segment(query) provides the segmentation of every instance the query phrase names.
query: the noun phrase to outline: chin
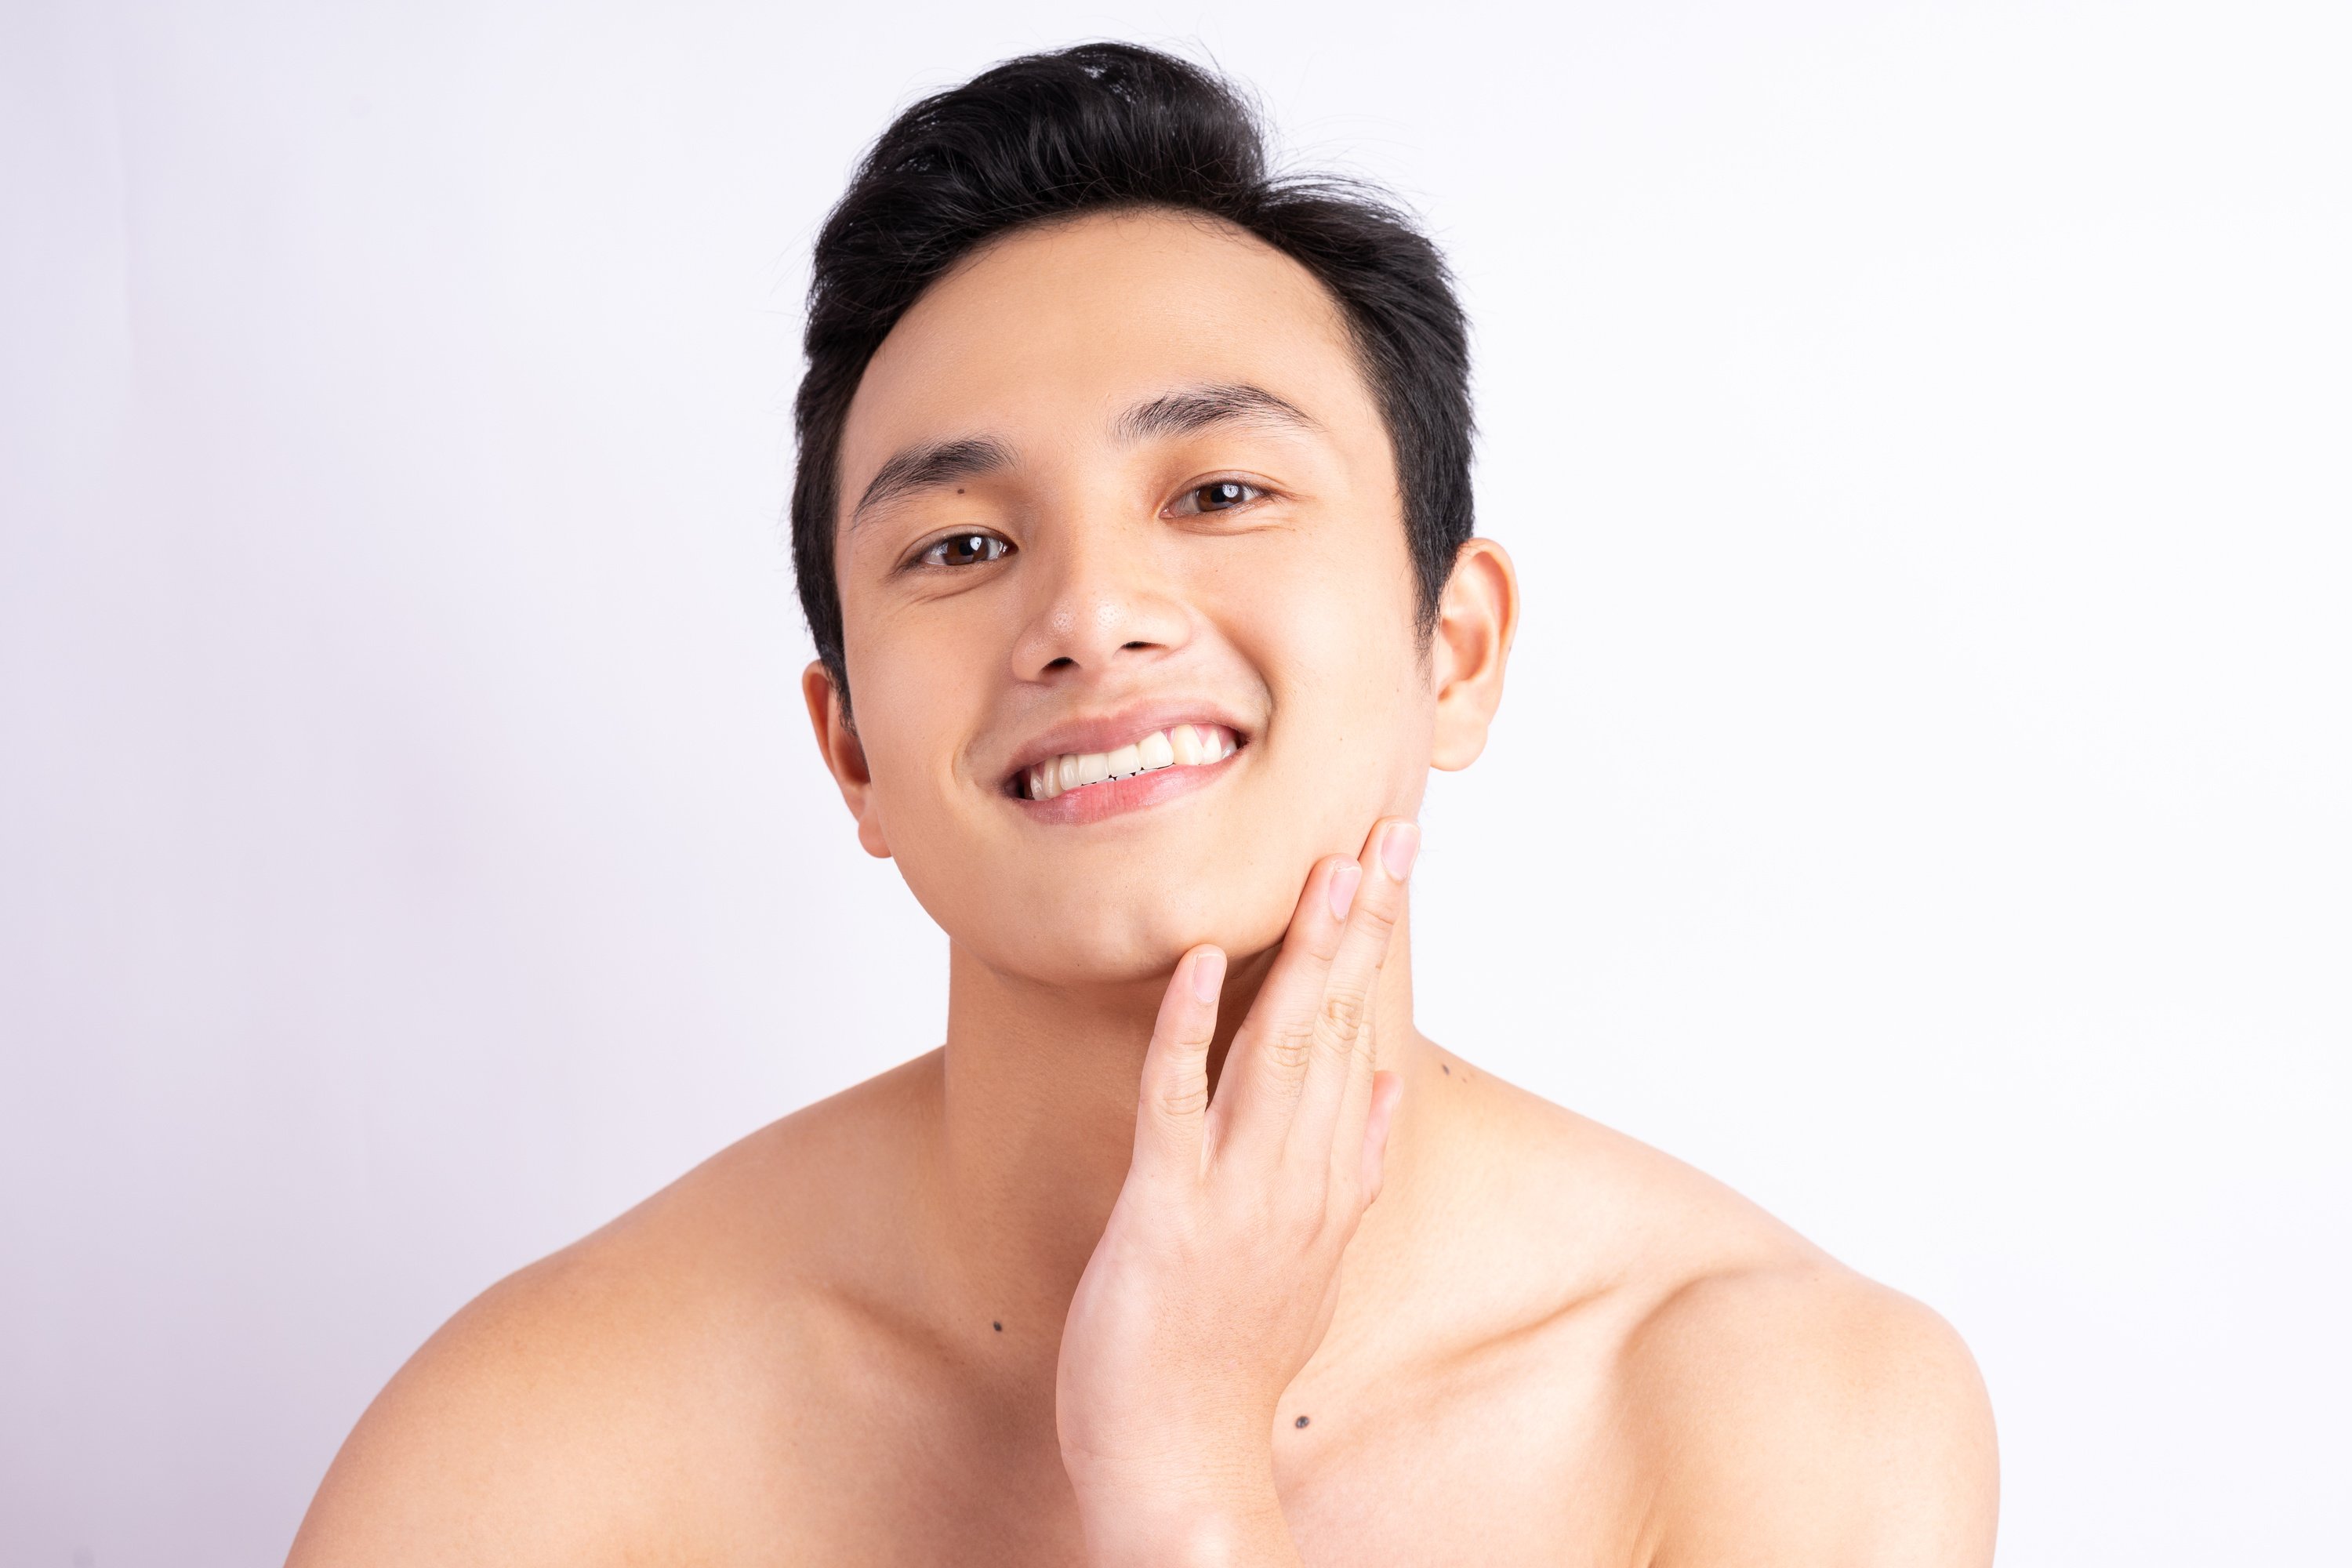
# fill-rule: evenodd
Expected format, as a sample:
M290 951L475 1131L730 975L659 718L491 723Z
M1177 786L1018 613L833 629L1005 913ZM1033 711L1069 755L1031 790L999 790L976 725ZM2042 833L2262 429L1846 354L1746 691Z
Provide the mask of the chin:
M1265 910L1246 910L1234 907L1242 889L1198 889L1192 897L1069 900L1046 909L1000 911L976 939L958 938L989 966L1048 985L1080 988L1130 985L1165 979L1184 952L1203 942L1216 943L1236 963L1279 942L1290 917L1292 898L1274 898Z

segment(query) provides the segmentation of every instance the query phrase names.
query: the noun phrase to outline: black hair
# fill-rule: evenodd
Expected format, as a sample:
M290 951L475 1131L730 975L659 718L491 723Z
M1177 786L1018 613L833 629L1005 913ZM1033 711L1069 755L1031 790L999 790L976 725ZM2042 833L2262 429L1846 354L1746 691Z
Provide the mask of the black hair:
M1014 229L1087 213L1159 206L1221 218L1305 266L1340 304L1391 441L1424 637L1460 546L1472 535L1471 416L1466 325L1444 257L1409 217L1380 195L1349 180L1272 174L1260 119L1233 85L1193 64L1141 46L1100 41L1012 59L907 109L872 146L815 239L804 342L806 367L794 406L799 460L791 508L793 562L802 602L818 653L846 696L840 598L835 566L839 447L848 407L867 364L891 329L928 288L979 247Z

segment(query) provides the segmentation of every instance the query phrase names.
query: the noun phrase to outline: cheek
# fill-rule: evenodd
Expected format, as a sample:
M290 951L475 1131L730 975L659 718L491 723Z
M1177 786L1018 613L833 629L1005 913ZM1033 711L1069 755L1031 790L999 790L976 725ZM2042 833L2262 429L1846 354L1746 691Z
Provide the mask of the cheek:
M1318 550L1301 552L1286 571L1255 574L1247 593L1255 653L1293 721L1318 730L1338 730L1354 744L1372 743L1403 716L1395 706L1425 696L1417 651L1410 568L1400 537L1391 550L1351 534Z
M1273 699L1268 761L1285 805L1322 838L1360 837L1380 814L1412 809L1426 774L1434 708L1413 625L1414 605L1401 544L1393 558L1384 552L1323 552L1307 557L1298 572L1260 575L1248 591L1247 614L1236 617L1244 654L1264 674ZM1334 841L1314 851L1357 847Z
M960 737L969 733L974 693L969 683L938 679L939 669L957 668L953 659L942 662L911 635L883 634L845 639L852 700L871 776L873 796L894 845L931 830L929 823L939 816L954 780Z
M900 656L860 670L852 655L852 689L861 705L861 733L872 782L867 809L880 826L898 874L919 904L941 928L953 933L971 924L974 910L985 910L1001 893L983 825L971 820L976 802L958 773L958 738L971 731L963 690L955 683L933 679L923 663Z

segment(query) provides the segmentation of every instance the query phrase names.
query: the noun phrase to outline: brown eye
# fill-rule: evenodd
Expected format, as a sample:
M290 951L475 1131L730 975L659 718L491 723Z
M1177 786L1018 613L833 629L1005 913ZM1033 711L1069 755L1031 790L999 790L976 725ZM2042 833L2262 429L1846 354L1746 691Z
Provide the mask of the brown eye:
M1227 479L1209 482L1189 490L1177 510L1185 514L1210 513L1232 510L1263 494L1256 487L1239 481Z
M919 559L923 564L955 567L986 563L1002 558L1011 548L1007 542L992 534L974 532L949 536L935 542L927 548Z

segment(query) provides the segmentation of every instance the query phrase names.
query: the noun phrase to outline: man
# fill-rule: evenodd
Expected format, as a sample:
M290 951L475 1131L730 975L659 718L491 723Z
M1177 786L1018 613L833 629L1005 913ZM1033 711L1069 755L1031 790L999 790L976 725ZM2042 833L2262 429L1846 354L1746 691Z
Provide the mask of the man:
M498 1285L436 1335L375 1402L335 1463L293 1550L297 1563L1984 1564L1990 1557L1997 1485L1990 1410L1967 1351L1931 1312L1856 1277L1732 1194L1675 1163L1495 1079L1413 1030L1405 896L1426 769L1473 762L1497 706L1519 601L1507 556L1470 531L1465 333L1440 258L1402 217L1343 186L1269 181L1252 118L1215 79L1153 51L1100 44L1013 62L908 110L872 152L818 241L800 422L794 560L820 656L804 679L819 744L869 852L892 858L952 942L945 1047L754 1134L594 1236Z

